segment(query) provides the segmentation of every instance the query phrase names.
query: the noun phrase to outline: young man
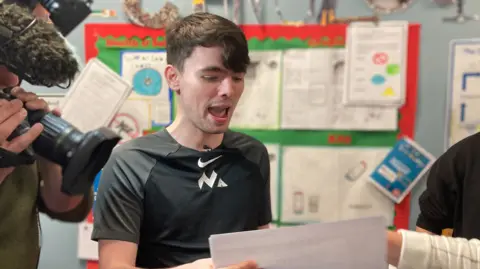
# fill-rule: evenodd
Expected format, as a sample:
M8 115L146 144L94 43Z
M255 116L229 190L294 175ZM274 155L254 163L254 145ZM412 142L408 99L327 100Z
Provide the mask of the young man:
M231 117L244 89L244 76L250 61L246 38L238 26L223 17L207 13L196 13L179 20L167 29L167 66L164 73L170 88L175 92L178 102L176 119L165 130L133 140L117 147L103 170L94 211L94 227L92 239L99 241L99 263L101 269L162 268L213 268L210 259L208 236L213 234L245 231L268 227L271 220L269 177L270 170L268 152L263 144L251 137L228 129ZM243 268L255 268L247 264Z
M480 156L477 147L480 143L480 132L462 140L452 146L441 156L437 160L430 170L427 179L427 188L419 198L420 214L417 220L417 231L430 233L438 235L442 234L442 230L449 228L453 229L453 236L469 239L475 238L480 239L480 208L479 204L480 180Z
M61 192L62 170L60 166L38 157L36 163L29 166L25 165L14 167L0 168L0 210L1 214L0 229L0 263L11 269L33 269L37 268L40 252L38 212L46 213L51 218L69 222L79 222L85 219L90 210L93 197L93 192L85 196L68 196ZM42 109L48 111L48 104L33 93L25 92L21 87L16 87L11 91L19 99L14 101L0 100L0 148L17 153L22 152L39 136L43 129L42 124L36 124L28 132L10 141L6 140L13 131L26 117L26 111L23 106L33 110ZM18 77L3 66L0 66L0 89L20 84ZM44 10L38 5L32 5L33 13L42 17ZM21 8L18 6L13 6L13 11ZM18 3L23 4L24 0Z

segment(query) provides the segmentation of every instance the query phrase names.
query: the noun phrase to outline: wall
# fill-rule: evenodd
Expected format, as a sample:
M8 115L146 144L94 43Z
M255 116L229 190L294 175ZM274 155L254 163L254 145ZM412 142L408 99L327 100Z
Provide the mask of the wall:
M447 74L448 50L449 41L458 38L471 38L480 36L480 24L476 22L470 22L466 24L447 24L442 22L443 17L455 15L455 7L443 9L437 7L429 1L417 1L413 6L405 12L388 16L387 19L399 19L422 23L422 29L419 93L417 125L415 139L434 155L439 156L444 150L445 111ZM50 269L54 268L77 269L85 268L85 264L77 260L76 255L77 229L76 225L62 224L42 217L44 246L41 258L40 269ZM362 0L339 0L337 12L338 17L372 14ZM298 1L284 0L279 2L285 17L292 20L301 20L305 15L309 1ZM119 14L119 19L89 19L88 22L118 22L124 21L120 0L97 0L93 8L98 9L108 8L116 9ZM410 227L414 229L418 208L417 201L419 195L424 188L424 181L413 192ZM267 23L279 23L279 19L274 11L273 1L262 1L266 6L264 13ZM79 27L69 36L69 40L75 44L83 55L83 27ZM244 2L243 11L244 23L257 23L248 0ZM209 11L223 15L222 0L206 0L209 4ZM179 7L183 16L191 11L191 1L185 0L172 0ZM165 1L144 0L143 7L152 10L158 10ZM466 12L480 12L480 2L471 0L466 5ZM44 92L50 90L33 87L35 91Z

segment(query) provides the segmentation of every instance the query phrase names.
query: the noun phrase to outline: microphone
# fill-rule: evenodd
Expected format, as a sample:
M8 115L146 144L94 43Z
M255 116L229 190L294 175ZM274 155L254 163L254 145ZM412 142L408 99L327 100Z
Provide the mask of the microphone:
M28 131L33 124L40 123L45 127L38 138L22 153L18 154L0 148L0 168L31 164L35 161L35 156L38 155L57 164L62 167L63 179L61 187L62 192L71 195L85 194L89 191L97 174L104 166L121 137L109 128L104 127L85 133L81 132L68 122L52 113L41 110L28 110L27 117L12 133L6 140L10 140ZM42 85L47 87L58 86L65 83L69 85L74 79L79 70L79 63L62 34L57 31L54 25L34 17L29 9L18 5L0 2L0 65L4 65L8 70L16 74L21 80L25 80L34 85ZM10 92L12 87L0 89L0 99L12 100L16 98Z
M209 145L204 145L203 148L205 151L210 151L213 149L208 146Z
M55 25L51 24L46 21L37 19L32 15L29 9L15 4L0 3L0 64L5 66L22 80L26 81L33 85L43 85L49 87L56 86L63 88L69 87L79 70L79 64L73 52L68 46L65 38L56 30ZM67 84L67 87L62 87L61 84Z

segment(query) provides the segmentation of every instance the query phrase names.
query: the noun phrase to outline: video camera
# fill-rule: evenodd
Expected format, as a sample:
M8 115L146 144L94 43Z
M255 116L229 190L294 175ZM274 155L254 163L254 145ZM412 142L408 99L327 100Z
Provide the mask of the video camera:
M27 119L20 124L8 138L9 141L14 138L27 132L33 124L40 123L44 126L44 130L36 140L26 150L19 154L0 148L0 168L13 167L34 163L36 154L61 166L63 173L62 192L71 195L85 194L89 191L97 174L104 166L114 148L121 139L116 133L108 128L104 127L85 133L80 131L68 122L52 113L41 110L32 111L27 109L28 113ZM33 8L40 2L50 13L50 19L59 31L65 36L86 18L92 12L85 1L78 0L4 0L4 3L14 3ZM54 86L44 84L41 79L31 74L26 74L21 67L2 62L9 70L33 85ZM0 89L0 99L12 100L16 98L11 93L11 88ZM15 37L16 32L9 33L8 27L1 27L0 38L6 39Z

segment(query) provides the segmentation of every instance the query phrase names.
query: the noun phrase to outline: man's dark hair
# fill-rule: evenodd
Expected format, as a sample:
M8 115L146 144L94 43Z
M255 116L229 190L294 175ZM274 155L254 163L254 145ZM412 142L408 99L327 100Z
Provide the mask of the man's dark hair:
M224 67L237 73L247 72L246 71L250 61L247 40L242 30L236 24L229 20L220 16L213 14L204 12L200 12L189 15L174 22L167 27L166 36L167 63L176 67L180 70L183 70L185 60L191 55L194 49L199 46L206 47L214 47L218 46L223 48L223 63Z

